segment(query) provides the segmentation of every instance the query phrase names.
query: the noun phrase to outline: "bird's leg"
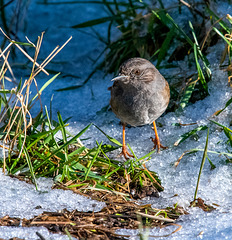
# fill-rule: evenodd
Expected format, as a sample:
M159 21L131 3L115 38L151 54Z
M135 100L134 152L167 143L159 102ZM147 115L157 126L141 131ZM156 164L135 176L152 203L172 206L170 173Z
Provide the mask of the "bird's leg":
M152 150L156 149L157 146L157 152L160 152L160 148L167 149L168 147L163 146L160 142L160 141L157 130L155 121L153 121L153 123L155 134L155 139L151 137L152 141L154 144L154 146Z
M131 157L133 157L133 155L132 155L128 152L125 140L125 128L126 126L123 122L123 135L122 133L123 140L122 153L121 151L120 155L123 155L126 160L130 158Z

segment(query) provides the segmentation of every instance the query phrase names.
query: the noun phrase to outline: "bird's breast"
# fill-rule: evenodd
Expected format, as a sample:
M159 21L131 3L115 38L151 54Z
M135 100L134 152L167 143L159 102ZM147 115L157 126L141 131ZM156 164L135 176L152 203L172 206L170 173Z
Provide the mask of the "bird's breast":
M110 103L113 111L119 118L123 123L129 124L133 126L138 126L152 123L155 120L163 113L166 108L165 107L163 111L162 102L163 100L160 94L155 90L153 85L135 84L124 84L121 82L114 82L113 86L111 90L111 98Z

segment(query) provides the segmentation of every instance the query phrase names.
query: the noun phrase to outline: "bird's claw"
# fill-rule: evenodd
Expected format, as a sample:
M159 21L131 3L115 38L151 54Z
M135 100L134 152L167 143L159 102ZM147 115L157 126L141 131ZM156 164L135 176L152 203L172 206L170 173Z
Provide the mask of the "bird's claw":
M153 150L157 148L157 149L158 154L160 152L160 148L165 149L169 148L165 146L164 146L160 143L160 139L158 138L153 138L151 137L152 142L154 143L154 147L151 149Z
M129 153L126 146L122 146L122 151L119 156L122 156L122 154L127 161L130 157L133 157L133 155Z

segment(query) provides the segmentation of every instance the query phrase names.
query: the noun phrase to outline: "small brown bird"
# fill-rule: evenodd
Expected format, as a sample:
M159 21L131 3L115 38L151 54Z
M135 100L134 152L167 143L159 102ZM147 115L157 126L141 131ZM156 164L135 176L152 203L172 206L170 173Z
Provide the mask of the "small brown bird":
M155 120L163 114L167 107L170 99L170 91L168 83L151 62L142 58L131 58L124 62L120 67L118 76L112 79L114 82L111 88L111 97L110 104L113 111L121 121L123 125L123 143L121 155L122 155L127 159L134 156L128 152L125 141L125 128L126 124L130 124L132 126L139 126L153 123L155 134L155 139L151 138L154 143L154 150L157 146L158 153L161 148L166 148L160 142L156 127Z

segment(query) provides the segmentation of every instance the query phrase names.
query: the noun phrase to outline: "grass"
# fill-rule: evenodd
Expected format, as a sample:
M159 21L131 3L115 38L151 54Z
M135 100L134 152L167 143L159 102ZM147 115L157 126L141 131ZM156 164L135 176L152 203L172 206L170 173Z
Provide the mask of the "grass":
M36 45L30 42L28 43L22 43L13 41L0 29L3 35L7 38L10 43L1 54L4 60L3 64L1 68L0 77L2 86L0 100L0 104L1 108L0 117L2 123L1 130L1 138L3 145L0 146L3 148L3 162L2 160L3 173L7 169L9 173L15 172L21 170L26 164L20 165L20 168L17 168L21 160L24 159L28 168L29 168L30 174L36 186L36 182L34 168L28 146L28 134L37 132L36 128L40 123L43 127L42 116L42 112L41 95L45 88L54 81L58 74L53 77L42 86L40 90L37 87L37 83L35 77L42 71L48 74L44 68L55 56L71 39L71 38L61 47L56 47L53 51L40 65L36 62L39 53L43 38L43 34L39 37ZM5 88L5 81L7 72L8 70L12 76L12 70L8 61L8 59L10 52L10 48L14 45L33 63L32 66L30 77L23 82L21 80L16 88L8 89ZM30 113L30 110L38 99L40 99L41 109L37 116L33 119ZM19 46L21 45L34 48L35 50L34 58L32 58ZM34 97L30 98L30 90L33 83L34 83L37 89L37 93ZM18 150L16 159L11 159L15 153L17 148ZM8 157L6 157L5 152L6 148L8 151ZM6 51L6 57L4 55ZM9 162L11 166L9 168Z
M230 145L228 146L232 147L232 134L231 136L232 130L228 127L223 125L211 119L209 119L208 124L195 127L195 128L181 135L178 140L174 143L174 146L177 146L191 137L194 137L198 132L211 129L216 125L220 127L221 128L228 139L226 143L222 140L222 144ZM230 163L230 161L232 156L232 152L229 148L227 152L219 152L212 150L207 150L208 153L216 154L221 156L225 156L227 161L229 160ZM194 148L184 152L175 164L177 166L182 158L187 154L195 153L199 151L201 152L206 150L202 149L194 149ZM217 116L223 112L232 102L232 98L230 98L226 103L224 108L220 109L221 110L216 111L212 117ZM207 154L206 156L211 166L211 170L215 168L215 166L211 161L208 156ZM174 124L174 125L178 126L182 126L179 124ZM208 138L208 134L207 134L207 140Z
M153 186L159 190L163 190L157 175L153 172L148 171L143 165L144 159L149 158L149 155L135 160L129 160L125 163L107 158L107 153L118 148L111 145L104 145L98 142L96 147L92 149L86 148L79 139L93 124L87 125L84 129L74 136L69 133L66 129L68 125L66 120L63 121L60 113L57 114L58 122L52 121L49 116L46 110L46 116L40 115L31 129L29 134L25 135L20 135L19 141L16 148L6 160L4 165L9 174L15 174L19 172L27 177L34 179L34 183L36 183L35 175L38 177L46 176L47 177L55 177L56 181L63 182L71 189L79 190L81 192L85 192L93 190L112 192L119 194L123 193L128 197L138 198L141 190L144 188ZM19 150L22 149L22 142L25 138L24 151L20 154ZM56 135L60 132L61 138L57 139ZM136 188L134 196L130 192ZM111 138L112 143L117 141Z
M195 200L197 199L197 195L199 184L202 171L205 161L205 160L207 156L208 143L209 133L209 129L208 129L206 141L205 147L202 159L200 168L199 172L198 177L196 188L194 196L194 200Z

